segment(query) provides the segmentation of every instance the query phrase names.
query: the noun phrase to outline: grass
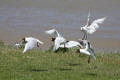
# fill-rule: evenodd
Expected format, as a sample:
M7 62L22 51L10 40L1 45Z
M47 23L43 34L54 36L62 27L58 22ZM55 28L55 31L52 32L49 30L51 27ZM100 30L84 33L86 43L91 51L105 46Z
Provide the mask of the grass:
M34 49L27 52L23 54L22 51L24 49L13 48L7 47L3 46L5 47L0 47L0 80L119 80L120 78L120 53L108 53L110 54L102 53L96 53L97 60L95 62L92 57L91 59L91 63L89 65L87 62L88 56L84 55L78 56L80 55L76 54L74 50L71 50L65 53L60 52L56 53L54 53L51 51L50 50L48 51L34 50Z

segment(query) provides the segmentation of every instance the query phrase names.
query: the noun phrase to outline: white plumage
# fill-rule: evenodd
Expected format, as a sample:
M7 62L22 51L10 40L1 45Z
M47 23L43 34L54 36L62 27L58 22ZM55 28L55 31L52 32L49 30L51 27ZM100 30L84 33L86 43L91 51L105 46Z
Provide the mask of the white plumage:
M56 38L57 37L61 37L61 36L56 29L50 29L52 30L45 31L45 33L51 35L51 36Z
M59 34L57 30L53 29L50 30L46 31L45 32L45 33L50 35L55 38L54 43L53 51L56 51L60 46L61 45L66 43L66 39Z
M79 52L90 56L94 56L93 57L96 61L96 58L94 54L94 50L90 44L87 40L83 40L84 44L85 44L85 48L81 49L80 47ZM89 56L88 63L90 61L90 57Z
M25 37L25 41L27 42L25 45L25 47L23 53L24 53L29 50L33 48L34 47L36 47L34 46L39 44L37 43L41 44L45 44L43 42L35 38L31 37Z
M65 48L63 47L69 48L78 47L78 44L80 47L80 43L76 41L69 41L64 44L60 45L61 48Z
M88 34L92 34L99 28L99 24L102 24L106 18L100 18L102 19L98 19L92 22L93 23L88 26L81 27L81 30L87 33Z
M66 41L66 39L62 37L56 37L55 42L54 40L54 44L53 51L56 51L60 46L61 45L63 44L64 45Z
M97 32L95 31L99 28L99 24L101 24L105 21L106 17L95 20L91 23L90 22L90 13L89 11L87 23L83 28L82 26L80 30L84 33L84 35L83 39L87 39L87 34L93 34L95 32Z

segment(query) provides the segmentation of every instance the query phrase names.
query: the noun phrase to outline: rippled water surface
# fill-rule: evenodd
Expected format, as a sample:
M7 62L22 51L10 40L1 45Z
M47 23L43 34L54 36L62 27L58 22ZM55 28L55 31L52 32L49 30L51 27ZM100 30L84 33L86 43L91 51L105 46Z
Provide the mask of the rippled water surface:
M91 35L88 37L91 42L96 49L96 50L101 51L120 51L120 5L120 1L118 0L0 0L0 39L4 40L6 43L11 44L12 44L18 40L22 37L27 36L32 36L38 38L46 43L44 47L44 48L50 46L51 44L49 40L51 38L43 32L49 29L54 28L58 30L66 39L71 40L77 40L77 39L82 37L82 32L80 32L80 26L84 26L86 22L87 18L88 11L89 7L91 11L91 20L97 19L98 18L107 17L106 21L103 23L95 34Z

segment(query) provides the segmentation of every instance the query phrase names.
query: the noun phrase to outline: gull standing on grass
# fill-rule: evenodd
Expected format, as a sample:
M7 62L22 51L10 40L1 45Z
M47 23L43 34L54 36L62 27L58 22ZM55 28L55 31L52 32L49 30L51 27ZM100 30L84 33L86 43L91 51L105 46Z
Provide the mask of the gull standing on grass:
M106 17L95 20L91 23L90 20L90 12L89 10L87 23L84 27L81 27L80 29L83 33L84 35L82 39L85 40L87 40L87 35L89 34L93 34L95 32L97 32L95 31L99 28L99 24L102 24L106 18Z
M65 47L66 39L60 35L56 29L50 29L52 30L45 31L45 33L51 35L52 36L51 41L55 42L54 43L53 51L57 51L61 44L63 44L65 49L66 45Z
M89 64L90 62L90 57L91 55L94 59L95 61L96 59L96 58L94 54L94 50L90 44L91 43L86 40L82 40L85 45L84 48L80 48L82 47L80 46L79 45L80 49L77 50L78 53L82 53L88 55L89 55L88 62Z
M26 42L25 47L23 51L23 53L24 53L29 50L33 48L33 46L34 48L36 44L38 48L39 46L39 44L45 44L43 42L35 38L31 37L24 37L26 38L22 38L22 40L25 44Z

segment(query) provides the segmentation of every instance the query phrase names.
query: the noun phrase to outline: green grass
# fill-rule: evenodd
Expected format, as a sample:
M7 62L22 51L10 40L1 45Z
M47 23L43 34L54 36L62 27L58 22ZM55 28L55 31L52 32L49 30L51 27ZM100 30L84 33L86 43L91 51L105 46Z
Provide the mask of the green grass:
M79 56L74 50L71 50L65 53L60 52L56 53L54 53L51 51L31 50L23 54L22 51L24 49L13 48L7 47L3 46L5 47L0 47L0 80L119 80L120 78L120 53L108 53L110 54L102 53L96 53L97 60L95 62L92 57L91 59L91 63L89 65L87 62L88 56L84 55Z

